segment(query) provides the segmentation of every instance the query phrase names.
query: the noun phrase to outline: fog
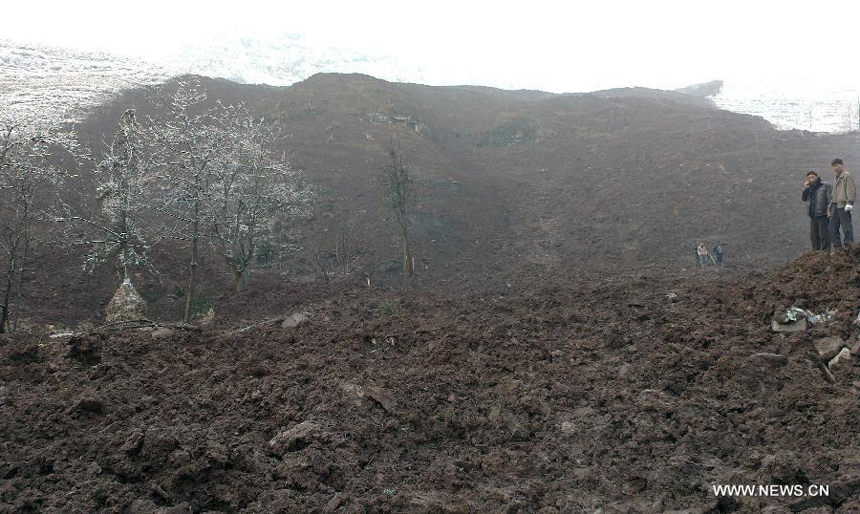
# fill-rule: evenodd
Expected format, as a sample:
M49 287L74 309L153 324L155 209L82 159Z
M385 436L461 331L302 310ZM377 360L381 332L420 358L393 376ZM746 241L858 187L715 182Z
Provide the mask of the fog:
M814 9L800 9L784 3L727 1L718 3L608 1L559 6L554 2L539 1L512 6L490 2L437 1L431 7L387 1L365 4L334 2L316 5L286 5L280 2L249 1L232 3L151 1L145 4L97 1L79 2L42 1L37 10L23 1L4 7L4 18L15 21L4 27L4 37L19 41L124 53L159 61L191 42L199 46L214 36L234 33L263 40L296 33L309 45L330 46L408 62L441 84L476 83L490 86L569 92L638 85L657 88L673 88L714 79L745 80L811 79L850 82L860 78L853 49L851 28L845 23L860 16L860 5L845 1L817 2Z

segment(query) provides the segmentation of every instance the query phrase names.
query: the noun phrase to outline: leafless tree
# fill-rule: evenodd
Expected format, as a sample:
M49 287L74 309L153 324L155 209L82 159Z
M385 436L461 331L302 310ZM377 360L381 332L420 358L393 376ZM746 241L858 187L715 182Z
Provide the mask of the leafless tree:
M407 286L410 278L414 273L414 263L411 251L409 235L410 223L410 217L418 201L415 182L401 153L397 152L392 145L388 153L389 161L378 169L377 178L379 187L384 203L394 214L401 237L401 244L403 252L403 287Z
M156 175L151 155L147 153L141 127L136 118L134 110L128 109L120 118L117 132L103 159L96 167L94 175L96 195L100 202L99 215L92 217L79 214L68 208L65 217L57 220L69 221L72 226L85 229L75 242L89 246L93 249L86 258L85 267L90 273L99 265L110 259L116 259L121 282L127 279L130 267L141 267L155 271L149 258L150 242L155 236L153 225L153 211L150 207L152 197L151 193Z
M174 237L188 242L190 246L190 259L188 283L183 319L188 323L191 318L196 284L198 277L198 264L200 252L200 241L204 234L208 196L212 187L212 169L231 146L230 135L212 114L212 110L201 108L206 99L206 91L193 81L180 80L174 93L158 99L165 114L149 121L150 137L158 156L155 161L159 168L160 199L154 203L157 210L172 218L176 223L173 231Z
M46 241L50 229L36 230L36 224L47 219L48 206L56 192L56 187L62 180L62 173L49 163L52 146L51 130L31 127L12 121L0 122L0 250L4 254L6 262L0 309L0 333L10 329L14 331L18 316L22 309L23 289L23 278L33 251L40 244ZM10 327L10 314L14 303L15 317Z
M211 188L207 193L206 229L208 239L233 276L235 289L240 290L247 284L250 274L250 267L261 246L277 246L275 224L279 221L288 221L309 216L313 195L301 172L290 167L284 154L277 158L272 154L278 134L261 119L256 119L243 107L223 107L213 114L225 131L229 133L231 145L219 156L211 170Z

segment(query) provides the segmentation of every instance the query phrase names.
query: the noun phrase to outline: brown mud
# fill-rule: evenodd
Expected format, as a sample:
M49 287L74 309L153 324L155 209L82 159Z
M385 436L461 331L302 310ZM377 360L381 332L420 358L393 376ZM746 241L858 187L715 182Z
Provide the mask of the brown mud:
M288 298L237 297L234 311L264 314L263 304L283 317L302 310L309 318L287 328L264 325L236 334L237 318L203 329L77 336L66 342L28 335L0 341L0 512L665 512L860 512L860 357L834 372L836 383L825 381L809 350L814 339L834 335L857 342L860 289L860 247L831 256L810 254L774 271L726 279L679 277L663 272L605 277L511 277L458 288L441 286L428 291L392 292L346 286L323 295L292 290ZM830 497L768 498L716 497L714 484L829 484ZM834 320L796 335L772 333L770 319L793 304L818 312L836 308ZM787 360L752 357L761 352L780 354Z

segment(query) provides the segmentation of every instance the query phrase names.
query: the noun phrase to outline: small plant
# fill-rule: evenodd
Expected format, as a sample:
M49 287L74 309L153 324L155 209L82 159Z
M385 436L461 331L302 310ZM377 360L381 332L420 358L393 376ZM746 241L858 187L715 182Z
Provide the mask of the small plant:
M381 314L386 315L390 315L396 313L398 309L396 304L391 302L385 301L380 305L379 310Z
M206 317L211 310L214 318L214 306L210 296L207 291L200 291L193 299L191 303L191 318L196 319Z
M78 323L75 331L83 335L88 335L92 333L95 329L95 324L88 320L86 320Z

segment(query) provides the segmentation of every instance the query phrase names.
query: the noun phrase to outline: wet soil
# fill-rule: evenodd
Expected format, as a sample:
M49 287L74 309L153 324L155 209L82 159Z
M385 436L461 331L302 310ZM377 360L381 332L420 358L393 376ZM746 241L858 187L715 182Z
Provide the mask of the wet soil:
M397 292L347 286L321 294L296 290L283 299L250 296L246 310L237 297L236 312L259 313L259 319L225 319L213 326L168 332L130 331L60 340L30 335L0 341L0 512L608 512L788 512L857 512L860 508L860 403L860 357L834 371L835 383L826 382L809 349L816 338L835 335L856 343L860 327L853 323L860 308L860 247L831 256L810 254L774 271L725 278L714 272L692 277L658 271L602 277L515 276L419 291ZM714 484L820 484L832 487L828 498L716 497ZM834 319L802 333L784 335L771 332L772 317L793 304L818 312L836 308ZM309 317L285 328L275 322L237 333L243 325L305 311ZM785 360L756 357L759 353L781 354Z

